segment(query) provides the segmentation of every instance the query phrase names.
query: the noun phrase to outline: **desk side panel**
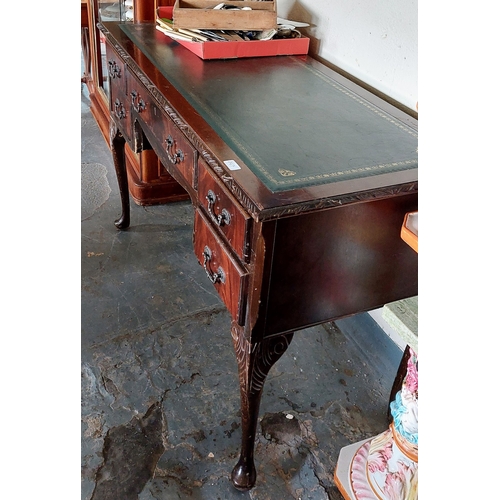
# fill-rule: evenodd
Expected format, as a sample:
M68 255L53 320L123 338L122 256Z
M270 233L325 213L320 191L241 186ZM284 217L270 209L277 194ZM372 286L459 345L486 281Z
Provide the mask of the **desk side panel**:
M399 237L405 213L417 210L417 193L393 198L350 205L277 221L272 262L267 299L262 307L266 309L267 317L264 332L266 336L307 327L312 325L380 307L387 303L418 294L418 255Z

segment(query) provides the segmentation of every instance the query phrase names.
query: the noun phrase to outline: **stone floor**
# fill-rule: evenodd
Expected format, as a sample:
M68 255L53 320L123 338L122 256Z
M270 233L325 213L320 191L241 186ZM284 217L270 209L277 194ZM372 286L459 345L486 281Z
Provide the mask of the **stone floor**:
M81 219L81 400L81 500L254 499L342 499L332 479L340 448L382 432L387 426L387 404L402 352L367 313L297 332L290 347L270 372L263 393L255 456L258 477L256 486L248 493L234 490L228 477L237 459L240 442L239 393L236 361L230 337L230 316L197 261L192 248L192 208L188 201L152 207L131 206L131 228L120 233L112 223L120 214L119 196L110 152L90 112L88 94L83 87L81 101L81 164L82 168Z

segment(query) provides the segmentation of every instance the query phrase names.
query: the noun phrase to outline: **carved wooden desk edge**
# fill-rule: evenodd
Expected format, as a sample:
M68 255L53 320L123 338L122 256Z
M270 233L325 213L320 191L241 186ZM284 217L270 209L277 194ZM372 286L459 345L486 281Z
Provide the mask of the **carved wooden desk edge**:
M259 205L252 199L238 183L224 164L214 156L201 137L195 133L176 111L165 97L144 73L140 67L135 61L121 46L110 31L102 23L98 23L99 28L116 51L150 93L158 105L180 129L217 176L222 180L225 185L248 211L256 221L264 221L286 216L292 216L314 210L355 203L372 199L381 199L386 197L414 191L418 192L418 181L404 182L395 185L363 190L356 193L347 193L276 207L266 208ZM293 193L293 188L289 192Z

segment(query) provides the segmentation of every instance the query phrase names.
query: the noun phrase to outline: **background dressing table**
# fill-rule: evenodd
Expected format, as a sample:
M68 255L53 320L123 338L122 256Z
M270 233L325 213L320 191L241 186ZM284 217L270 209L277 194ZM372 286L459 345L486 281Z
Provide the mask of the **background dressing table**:
M131 224L125 153L126 142L136 153L153 150L169 173L188 194L194 209L193 245L196 256L231 314L233 344L238 362L241 399L242 442L240 459L231 473L234 486L245 491L255 485L254 444L262 389L269 369L283 355L297 330L379 307L386 303L417 295L417 254L399 237L404 214L418 210L417 155L417 124L416 120L337 73L305 55L205 61L156 30L153 22L140 24L111 22L98 25L106 40L107 71L109 75L110 141L122 199L122 213L115 225L124 230Z

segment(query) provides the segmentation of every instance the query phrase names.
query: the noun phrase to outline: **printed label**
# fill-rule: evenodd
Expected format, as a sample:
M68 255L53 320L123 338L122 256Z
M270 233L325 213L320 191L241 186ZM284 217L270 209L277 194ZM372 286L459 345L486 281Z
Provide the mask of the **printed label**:
M239 170L242 168L233 160L227 160L223 162L229 169L233 171L235 170Z

